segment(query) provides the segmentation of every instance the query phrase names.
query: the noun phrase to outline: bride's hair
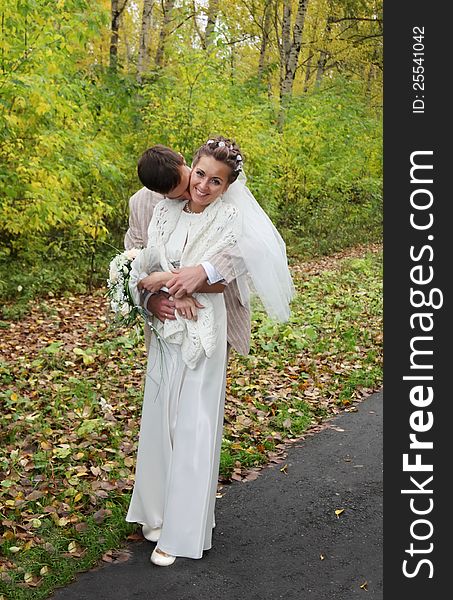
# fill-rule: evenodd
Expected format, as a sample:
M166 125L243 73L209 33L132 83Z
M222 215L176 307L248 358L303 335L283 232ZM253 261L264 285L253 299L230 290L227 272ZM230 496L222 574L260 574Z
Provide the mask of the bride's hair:
M210 156L230 167L231 171L228 180L229 184L233 183L237 178L242 169L243 159L239 147L234 140L229 139L222 136L217 136L210 139L197 150L193 158L192 167L196 166L196 165L202 156Z

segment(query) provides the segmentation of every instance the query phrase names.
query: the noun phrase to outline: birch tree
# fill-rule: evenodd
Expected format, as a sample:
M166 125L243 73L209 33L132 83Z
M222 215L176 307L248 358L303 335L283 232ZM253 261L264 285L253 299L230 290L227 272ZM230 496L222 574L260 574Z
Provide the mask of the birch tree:
M265 3L263 17L261 30L262 32L260 48L259 60L258 69L258 77L260 81L262 80L266 65L267 61L267 53L270 40L271 19L272 7L272 0L265 0Z
M159 41L157 49L155 62L157 67L162 67L164 63L165 46L169 35L169 28L175 3L175 0L165 0L162 4L163 10L163 14L162 25L160 30Z
M137 65L137 82L142 83L143 75L149 65L150 59L150 45L152 17L152 12L154 0L144 0L143 5L141 24Z
M204 48L207 50L213 41L216 23L219 10L219 0L210 0L209 3L207 13L207 23L205 31L204 40Z
M315 88L319 88L322 82L329 54L327 50L330 41L331 29L331 15L329 14L327 18L326 24L323 36L322 47L321 47L317 63L316 77L315 84Z
M292 96L294 81L300 53L301 46L306 14L308 6L308 0L298 0L297 9L293 27L292 24L292 4L291 0L284 0L283 7L283 16L281 22L281 31L280 36L278 29L279 17L276 10L276 16L277 36L279 41L280 61L280 109L278 119L278 124L279 130L282 130L285 118L285 113Z
M110 69L115 72L116 72L118 64L118 53L119 31L121 15L126 7L128 0L111 0L111 26L110 49L109 53L110 59Z

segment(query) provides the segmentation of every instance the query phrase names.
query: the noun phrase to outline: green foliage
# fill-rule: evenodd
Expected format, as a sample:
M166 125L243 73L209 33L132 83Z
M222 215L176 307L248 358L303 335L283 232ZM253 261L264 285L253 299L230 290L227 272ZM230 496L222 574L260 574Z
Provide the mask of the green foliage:
M280 106L272 85L260 80L253 65L254 49L246 42L233 48L228 40L228 32L253 31L245 6L236 7L242 23L234 21L232 9L223 9L218 37L210 53L196 45L186 23L177 29L175 42L167 47L165 67L146 72L143 85L137 85L133 69L111 73L101 48L108 47L109 2L93 4L83 0L20 2L6 1L0 15L0 190L0 297L5 300L26 300L46 292L89 290L105 281L108 262L122 242L127 225L128 197L140 187L136 174L136 162L141 153L152 144L163 143L183 152L189 165L196 148L210 136L219 133L234 137L242 147L249 187L280 230L291 254L306 258L381 238L381 124L379 112L371 103L362 77L344 78L331 72L320 88L296 93L288 108L285 128L279 133L276 122ZM275 77L278 69L269 55L268 69ZM193 9L183 3L182 24ZM125 20L134 28L132 11Z
M2 190L0 218L0 295L13 298L18 286L26 289L25 295L67 289L80 290L84 285L93 283L93 259L99 254L102 243L124 229L129 191L135 184L133 155L128 156L129 125L134 113L130 82L120 77L113 80L105 73L85 64L87 50L99 37L107 15L104 9L82 0L62 2L20 2L18 12L12 12L17 3L7 2L3 15L3 33L1 44L4 59L0 79L2 98L0 105L0 186ZM86 264L87 277L80 266Z
M358 85L352 82L337 80L331 87L293 101L282 136L282 147L274 161L263 173L262 184L273 190L273 216L294 249L303 255L327 254L345 247L380 239L382 228L381 152L382 148L382 125L378 117L371 112L359 93Z

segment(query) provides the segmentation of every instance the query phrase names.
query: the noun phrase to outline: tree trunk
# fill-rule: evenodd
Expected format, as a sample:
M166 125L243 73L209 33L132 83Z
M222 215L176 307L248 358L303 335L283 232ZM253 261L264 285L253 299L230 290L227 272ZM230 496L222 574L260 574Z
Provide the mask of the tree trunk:
M209 3L207 13L207 23L205 31L204 40L204 48L208 49L212 42L214 38L215 27L219 10L219 0L210 0Z
M196 44L195 40L198 39L204 49L205 40L204 37L204 32L201 31L197 21L198 9L195 0L192 0L192 27L193 33L191 37L192 44Z
M110 49L109 53L110 59L110 69L114 72L116 72L118 64L118 49L119 33L120 19L128 1L129 0L111 0L111 30Z
M133 47L129 41L127 30L124 26L124 11L120 18L119 26L122 31L122 39L124 44L125 50L125 68L126 72L129 72L129 68L133 61L134 50Z
M313 54L310 54L310 55L307 61L305 74L304 87L303 89L304 93L307 93L309 86L310 79L311 75L311 68L312 64Z
M168 36L169 24L171 20L173 10L175 2L175 0L165 0L163 7L163 11L164 11L162 24L160 32L158 48L157 49L155 62L157 67L163 66L164 62L165 47Z
M377 52L378 51L374 50L371 59L371 61L368 68L368 72L366 78L366 92L369 97L371 94L374 79L376 78L376 69L375 62L378 57Z
M315 84L315 88L319 88L321 84L323 78L325 67L327 60L327 53L325 50L321 50L317 65L317 68Z
M144 0L140 36L138 57L137 66L137 79L138 83L142 82L144 72L145 72L149 65L150 57L150 42L151 32L152 12L154 0Z
M272 0L266 0L264 10L262 30L262 34L260 52L258 70L258 77L259 81L262 81L266 65L267 59L267 51L269 43L270 36L271 14Z
M292 96L293 86L302 42L302 38L308 4L308 0L299 0L294 24L291 36L291 0L285 0L283 10L283 16L280 49L281 64L280 75L280 110L278 118L278 127L280 131L283 129L287 109Z
M325 68L328 58L328 53L325 49L329 41L331 30L331 22L332 17L329 14L326 25L324 33L323 40L324 48L320 52L320 54L317 65L317 70L315 84L315 88L319 88L322 82L324 74Z
M230 79L232 83L234 83L235 75L235 64L236 62L235 57L235 44L231 44L230 47L230 75Z
M313 40L309 43L308 58L306 62L305 73L304 85L303 92L307 93L310 86L310 81L314 68L313 66L315 53L314 48L315 44L315 40L311 39ZM318 11L315 18L313 26L312 24L313 35L316 36L318 30L318 26L320 15Z

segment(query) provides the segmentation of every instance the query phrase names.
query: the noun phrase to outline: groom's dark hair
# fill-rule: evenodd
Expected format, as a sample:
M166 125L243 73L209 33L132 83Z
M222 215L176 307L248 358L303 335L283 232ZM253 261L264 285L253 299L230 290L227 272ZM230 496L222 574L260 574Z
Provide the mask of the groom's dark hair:
M181 178L180 168L184 163L184 158L179 154L165 146L159 144L147 149L141 156L138 162L137 170L139 179L144 186L151 190L165 195L180 184Z

